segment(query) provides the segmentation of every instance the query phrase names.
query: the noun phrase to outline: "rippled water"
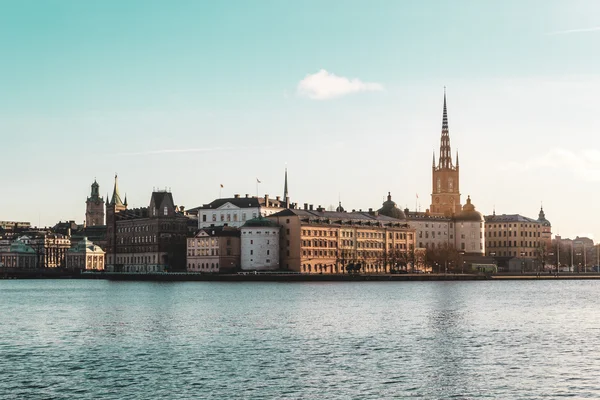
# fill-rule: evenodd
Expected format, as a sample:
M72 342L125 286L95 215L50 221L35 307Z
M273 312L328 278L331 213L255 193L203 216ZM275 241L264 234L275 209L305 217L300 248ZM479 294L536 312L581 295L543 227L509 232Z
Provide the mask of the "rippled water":
M600 281L428 282L286 283L163 283L66 280L24 281L0 281L0 398L57 399L205 399L281 399L474 398L521 399L570 397L579 398L600 398L600 368L599 339Z

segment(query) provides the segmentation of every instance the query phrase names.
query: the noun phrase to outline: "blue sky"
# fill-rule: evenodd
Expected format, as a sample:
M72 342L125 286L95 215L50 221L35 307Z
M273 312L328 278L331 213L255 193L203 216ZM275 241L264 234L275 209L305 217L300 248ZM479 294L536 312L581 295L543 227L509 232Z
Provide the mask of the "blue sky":
M26 220L48 226L66 218L82 222L90 183L97 177L102 194L111 191L115 171L131 206L146 206L153 187L170 187L176 202L189 208L214 200L223 184L223 195L256 194L256 178L261 179L260 194L282 195L284 167L288 166L292 201L330 207L340 199L346 208L377 208L389 190L400 205L414 209L418 192L421 211L428 207L431 184L431 154L439 148L443 87L447 85L451 146L460 151L462 201L470 194L479 211L537 216L541 202L556 232L564 236L598 235L600 168L598 96L600 89L600 3L593 1L422 1L219 1L0 1L0 130L4 168L0 213L1 220Z

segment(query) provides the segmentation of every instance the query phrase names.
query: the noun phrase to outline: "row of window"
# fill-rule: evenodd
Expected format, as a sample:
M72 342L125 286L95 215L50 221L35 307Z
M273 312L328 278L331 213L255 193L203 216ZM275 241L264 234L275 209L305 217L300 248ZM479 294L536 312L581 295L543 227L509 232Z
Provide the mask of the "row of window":
M225 221L229 222L234 221L232 222L237 222L239 217L237 213L226 213L228 214L223 213L219 214L219 218L215 212L212 215L212 222L216 222L218 217L221 222L225 222ZM246 221L247 219L247 215L244 211L241 215L241 221ZM202 222L207 222L207 214L202 214ZM257 212L253 212L252 214L252 218L256 218L257 216Z
M488 231L487 237L504 237L508 236L511 237L518 237L516 236L525 237L541 237L541 232L524 231L520 231L520 235L517 235L517 231L513 231L509 230L509 231L504 230L499 232L493 231L494 232Z
M485 245L489 248L489 247L539 247L540 242L534 241L520 241L520 245L518 246L517 245L517 241L490 241Z
M208 270L215 271L219 269L219 264L218 262L216 263L205 263L197 263L199 264L193 263L188 263L188 270Z

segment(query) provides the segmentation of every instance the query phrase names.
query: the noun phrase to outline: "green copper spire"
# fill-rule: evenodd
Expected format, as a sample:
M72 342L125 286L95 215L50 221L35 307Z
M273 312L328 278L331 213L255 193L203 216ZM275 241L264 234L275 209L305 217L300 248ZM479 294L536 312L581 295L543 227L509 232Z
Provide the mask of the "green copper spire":
M115 175L115 180L112 198L110 204L113 205L120 205L120 206L124 205L121 199L118 188L118 178L116 173Z

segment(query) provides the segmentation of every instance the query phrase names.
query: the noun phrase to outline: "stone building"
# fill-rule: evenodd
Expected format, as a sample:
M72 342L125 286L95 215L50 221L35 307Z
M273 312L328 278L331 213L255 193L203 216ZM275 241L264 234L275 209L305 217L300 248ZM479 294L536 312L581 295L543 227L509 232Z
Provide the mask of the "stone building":
M27 244L19 240L15 240L6 248L0 251L0 267L4 268L27 269L36 269L38 266L38 257L35 250Z
M320 206L314 210L306 204L304 209L290 208L266 217L281 226L280 235L280 269L306 273L345 273L349 268L369 273L388 272L399 264L411 263L411 257L415 249L415 231L404 221L381 215L377 211L361 212L343 212L340 204L337 211L326 211Z
M152 193L149 206L135 209L128 209L126 201L121 201L115 177L115 186L111 200L107 207L107 231L106 270L117 272L141 272L186 271L186 244L188 219L175 207L171 193L164 191L156 191Z
M194 237L187 238L187 272L220 273L234 272L240 267L240 231L238 228L226 226L217 226L200 229Z
M263 217L259 217L248 221L241 227L241 270L275 270L279 269L279 238L280 226L275 222Z
M66 268L73 270L103 271L105 267L105 252L98 246L86 238L80 241L73 247L67 251L66 260Z
M497 258L500 268L508 268L508 260L512 258L523 259L523 269L527 270L531 269L535 270L543 265L543 257L552 246L551 241L551 225L545 216L542 208L537 219L530 218L517 214L506 214L498 215L494 213L485 217L485 227L486 255Z
M85 226L98 226L105 225L105 215L104 200L99 194L99 185L95 180L91 186L91 192L89 197L87 198L86 205Z

